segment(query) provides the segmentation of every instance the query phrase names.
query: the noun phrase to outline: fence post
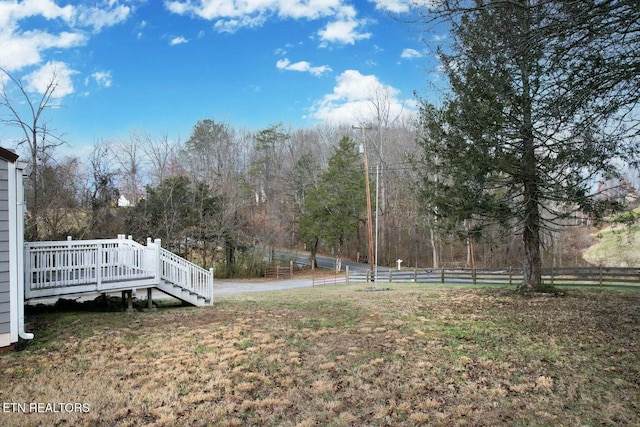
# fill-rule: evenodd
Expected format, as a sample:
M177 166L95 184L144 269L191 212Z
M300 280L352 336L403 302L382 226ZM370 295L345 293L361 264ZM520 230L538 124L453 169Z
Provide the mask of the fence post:
M346 284L349 284L349 265L347 265L345 266L346 278Z
M551 279L550 277L551 282L551 286L554 286L554 267L552 264L551 269Z
M289 277L290 279L293 278L293 262L294 261L290 260L289 273Z
M474 266L472 269L472 277L473 283L474 285L478 284L475 282L477 282L476 277L476 269Z
M510 265L509 270L509 284L511 287L512 283L512 268Z
M602 287L603 285L603 268L601 264L599 267L599 286Z
M441 269L441 283L444 284L445 282L445 270L443 266Z

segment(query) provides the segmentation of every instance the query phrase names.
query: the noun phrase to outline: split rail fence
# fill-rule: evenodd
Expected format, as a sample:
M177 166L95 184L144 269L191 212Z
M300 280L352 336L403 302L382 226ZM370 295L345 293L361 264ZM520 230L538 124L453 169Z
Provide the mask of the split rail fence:
M353 270L347 272L347 283L368 282L401 282L453 284L482 284L517 285L523 282L523 268L515 268L492 269L484 268L459 268L384 270L379 270L376 278L374 272L370 270ZM584 286L605 287L609 286L622 287L640 287L640 268L602 267L567 267L563 268L543 268L542 275L543 281L557 286Z

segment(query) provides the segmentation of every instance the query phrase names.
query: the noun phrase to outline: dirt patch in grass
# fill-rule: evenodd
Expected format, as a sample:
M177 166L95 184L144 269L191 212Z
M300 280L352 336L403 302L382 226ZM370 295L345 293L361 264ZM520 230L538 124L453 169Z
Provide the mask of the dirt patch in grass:
M20 413L19 407L0 412L0 425L195 425L232 426L257 425L280 426L348 425L401 426L430 425L637 425L640 421L640 292L572 291L565 297L521 297L502 289L447 289L395 284L385 293L362 292L362 287L353 285L224 297L212 308L171 308L148 313L91 313L34 315L27 319L37 338L24 351L0 355L0 398L6 403L86 403L89 411Z

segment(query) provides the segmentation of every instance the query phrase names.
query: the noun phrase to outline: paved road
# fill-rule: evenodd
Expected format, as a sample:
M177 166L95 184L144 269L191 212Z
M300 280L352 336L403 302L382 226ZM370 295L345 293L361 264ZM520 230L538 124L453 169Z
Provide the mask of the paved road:
M299 266L307 266L309 254L308 252L301 251L279 250L274 250L274 255L276 259L286 262L293 261ZM316 258L318 267L323 268L331 269L335 268L335 257L321 255L317 255ZM341 265L341 270L345 271L347 265L352 272L354 269L363 270L369 270L369 264L361 263L356 263L358 262L343 259ZM385 271L389 268L379 266L377 271Z

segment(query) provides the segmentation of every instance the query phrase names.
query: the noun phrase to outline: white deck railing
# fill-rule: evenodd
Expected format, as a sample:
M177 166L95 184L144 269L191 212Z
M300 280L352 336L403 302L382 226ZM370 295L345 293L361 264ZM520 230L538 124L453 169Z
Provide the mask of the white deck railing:
M213 269L207 270L202 268L171 252L160 247L161 273L161 278L167 282L177 285L193 294L205 296L213 303Z
M136 280L149 279L155 277L153 266L149 261L148 248L122 236L115 239L93 240L42 242L25 242L25 292L27 298L48 295L55 295L87 291L87 285L97 291L113 288L111 284Z
M118 289L151 287L157 286L163 282L168 283L212 303L213 299L213 269L208 271L162 248L160 240L152 241L148 238L146 247L121 234L117 239L90 240L43 242L25 242L25 298L45 297L87 292L101 292Z

